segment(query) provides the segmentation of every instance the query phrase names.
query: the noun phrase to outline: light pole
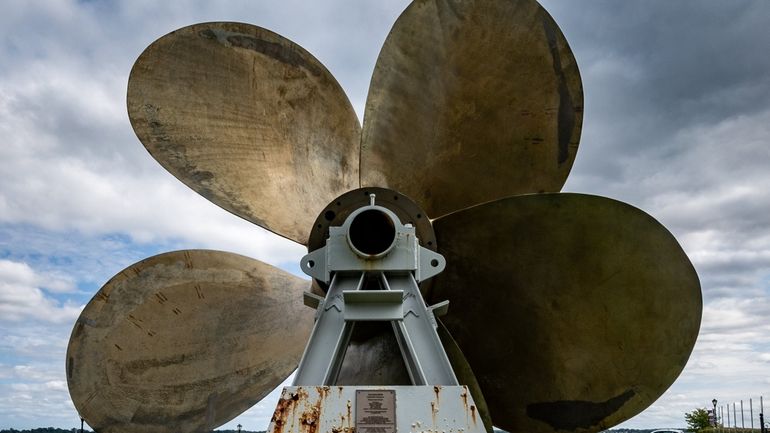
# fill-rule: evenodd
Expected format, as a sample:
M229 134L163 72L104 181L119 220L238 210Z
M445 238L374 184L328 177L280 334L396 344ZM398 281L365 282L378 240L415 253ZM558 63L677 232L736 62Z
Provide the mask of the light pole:
M242 426L243 425L239 424L238 423L237 428L238 433L242 432L241 431Z
M716 427L718 426L717 409L717 403L718 403L717 399L712 399L713 409L714 425L712 426Z

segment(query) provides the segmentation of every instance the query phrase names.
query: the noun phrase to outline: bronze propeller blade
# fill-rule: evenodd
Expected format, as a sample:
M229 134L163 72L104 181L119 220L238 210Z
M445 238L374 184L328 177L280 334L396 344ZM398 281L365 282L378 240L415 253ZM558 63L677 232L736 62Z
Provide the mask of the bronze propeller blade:
M429 297L434 302L449 298L451 307L442 320L456 340L479 381L495 425L509 431L539 433L600 431L634 416L658 398L678 376L689 357L699 329L702 306L700 287L696 272L674 237L652 217L632 206L606 198L577 194L536 194L508 198L456 212L433 222L441 253L447 258L446 270L437 277Z
M359 186L358 174L360 126L351 104L337 82L321 63L301 47L272 32L249 24L219 22L198 24L177 30L155 41L140 55L130 74L127 99L129 116L136 134L155 159L182 182L206 198L232 213L285 237L305 244L315 216L334 197Z
M560 190L570 170L577 150L582 122L582 86L576 62L562 33L548 13L534 0L481 0L449 1L415 0L397 20L380 53L372 79L365 112L361 150L361 186L388 186L413 198L434 218L476 204L516 194Z
M310 286L308 282L261 262L231 253L202 250L185 250L158 255L137 263L120 272L102 287L84 309L73 330L67 353L67 377L71 397L79 413L97 431L104 433L209 431L233 418L263 398L295 369L312 326L313 316L302 304L301 293Z

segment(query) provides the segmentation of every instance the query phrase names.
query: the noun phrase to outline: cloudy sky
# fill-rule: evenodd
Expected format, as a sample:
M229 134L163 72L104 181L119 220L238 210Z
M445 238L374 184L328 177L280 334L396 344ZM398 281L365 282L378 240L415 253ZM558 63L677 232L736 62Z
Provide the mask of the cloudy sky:
M79 419L69 399L64 372L64 355L71 328L82 307L108 278L141 258L171 249L210 248L241 253L293 271L303 249L238 219L203 199L166 173L141 146L131 129L125 109L125 88L132 63L149 43L173 29L201 21L227 20L253 23L274 30L307 48L337 77L361 117L373 64L388 30L409 0L370 0L150 1L3 0L0 22L0 428L75 427ZM683 425L683 413L717 398L722 403L751 398L770 397L770 156L770 2L766 0L699 0L569 1L542 1L562 28L580 65L586 98L582 144L565 190L605 195L631 203L655 216L677 236L698 271L703 285L704 311L701 333L690 361L680 378L654 405L622 426L640 428ZM265 429L275 401L269 398L232 422L253 430Z

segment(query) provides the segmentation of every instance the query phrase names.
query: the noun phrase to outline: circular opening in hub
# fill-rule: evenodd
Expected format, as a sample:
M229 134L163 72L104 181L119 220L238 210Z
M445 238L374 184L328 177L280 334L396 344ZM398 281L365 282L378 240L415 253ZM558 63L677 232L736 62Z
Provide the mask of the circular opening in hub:
M396 232L393 220L385 212L375 209L368 209L356 215L350 225L348 236L350 244L358 251L368 256L375 256L383 254L387 252L395 241Z

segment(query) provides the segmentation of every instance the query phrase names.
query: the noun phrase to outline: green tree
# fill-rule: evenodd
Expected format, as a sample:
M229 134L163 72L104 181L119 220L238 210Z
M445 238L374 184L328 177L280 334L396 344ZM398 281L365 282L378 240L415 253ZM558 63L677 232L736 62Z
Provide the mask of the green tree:
M711 427L709 420L708 411L703 408L698 408L690 412L685 414L685 419L688 425L688 431L695 432L700 432Z

